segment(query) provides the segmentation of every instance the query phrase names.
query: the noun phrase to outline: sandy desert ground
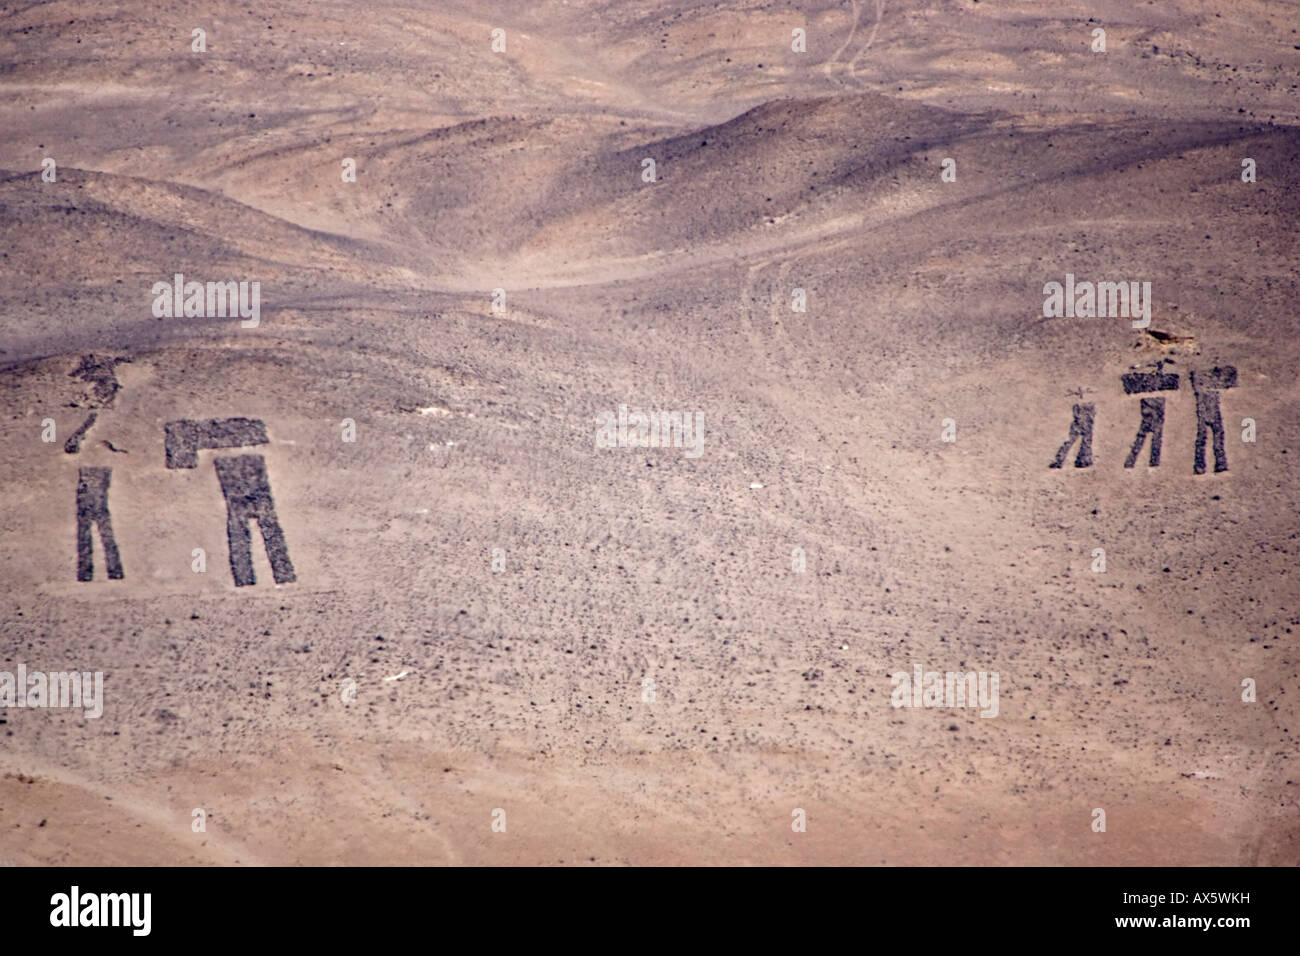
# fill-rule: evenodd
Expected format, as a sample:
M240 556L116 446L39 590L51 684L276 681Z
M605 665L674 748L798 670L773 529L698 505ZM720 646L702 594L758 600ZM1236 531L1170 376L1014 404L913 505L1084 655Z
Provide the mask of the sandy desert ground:
M0 670L103 672L103 709L0 708L0 862L14 864L1300 864L1300 339L1297 334L1300 181L1300 5L1282 0L1012 0L387 2L0 3ZM281 581L254 529L251 585L235 584L221 480L235 456L260 456L293 573ZM1044 317L1044 284L1082 280L1151 282L1149 328L1120 317ZM621 407L703 415L700 447L600 447L596 418ZM893 673L998 674L998 715L968 707L895 707ZM258 281L259 324L224 315L156 315L154 284ZM1142 412L1120 376L1159 369L1180 379L1166 400L1161 464L1124 467ZM1227 470L1194 474L1198 401L1189 376L1231 366L1238 380L1219 392ZM78 580L78 486L93 505L95 469L112 469L106 497L123 576L112 579L97 527L91 580ZM198 449L195 467L168 467L168 422L261 421L266 441ZM1095 408L1092 467L1050 468L1079 404Z

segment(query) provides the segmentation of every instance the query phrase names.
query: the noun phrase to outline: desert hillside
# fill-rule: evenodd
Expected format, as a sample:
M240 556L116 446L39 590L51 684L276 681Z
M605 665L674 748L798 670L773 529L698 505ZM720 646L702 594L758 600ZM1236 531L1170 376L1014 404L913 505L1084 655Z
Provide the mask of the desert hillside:
M1300 190L1300 16L1283 0L1164 0L1153 4L954 0L396 2L0 4L0 673L103 672L102 709L6 706L0 677L0 864L1300 864L1300 338L1297 334ZM997 675L996 715L972 706L898 706L895 677L921 672ZM1048 314L1046 284L1123 283L1133 315ZM598 422L679 412L687 432L667 447L608 447ZM1198 420L1220 415L1197 468ZM1091 458L1062 444L1088 422Z

